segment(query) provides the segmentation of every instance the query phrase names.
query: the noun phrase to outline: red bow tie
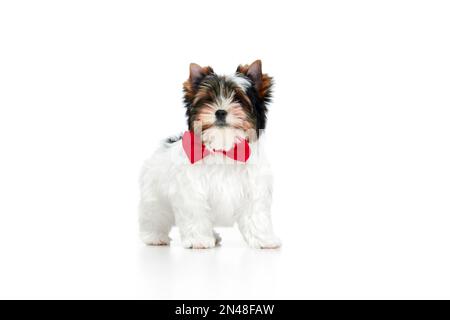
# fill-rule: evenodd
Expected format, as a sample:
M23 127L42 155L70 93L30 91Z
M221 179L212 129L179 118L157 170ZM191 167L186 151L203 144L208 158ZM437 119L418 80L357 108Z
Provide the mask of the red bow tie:
M187 156L192 164L202 159L208 155L212 153L221 153L226 156L237 161L245 162L249 159L250 155L250 148L248 142L244 139L235 144L233 148L227 151L221 150L210 150L206 149L205 145L201 141L201 137L197 135L197 136L191 131L186 131L182 138L182 142L183 148Z

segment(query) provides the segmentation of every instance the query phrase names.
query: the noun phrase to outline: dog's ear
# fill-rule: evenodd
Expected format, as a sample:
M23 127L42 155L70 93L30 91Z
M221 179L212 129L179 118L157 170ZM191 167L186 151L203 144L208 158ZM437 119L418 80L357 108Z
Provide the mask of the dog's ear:
M262 65L261 60L256 60L248 66L248 67L245 74L254 82L256 88L259 90L261 86L262 82Z
M189 79L191 82L195 82L196 81L201 77L203 76L202 71L202 67L199 65L195 63L190 63L189 70Z
M253 81L255 87L261 98L268 98L270 95L270 91L273 83L272 78L267 75L262 73L262 65L261 60L258 59L249 65L239 65L236 72L243 74Z
M184 99L186 106L190 105L194 99L197 92L199 83L201 82L204 77L210 74L213 74L214 72L212 68L208 66L206 67L202 67L195 63L191 63L189 67L189 78L183 83Z
M191 63L189 67L189 81L193 84L198 84L206 75L214 73L213 69L209 66L205 67L201 67L201 66L195 63Z

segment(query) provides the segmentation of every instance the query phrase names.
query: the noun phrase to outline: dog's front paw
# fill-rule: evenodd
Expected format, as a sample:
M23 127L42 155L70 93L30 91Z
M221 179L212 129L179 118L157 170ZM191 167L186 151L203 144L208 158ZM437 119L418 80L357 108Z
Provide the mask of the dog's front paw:
M216 239L213 237L204 237L200 238L186 238L182 240L183 247L189 249L206 249L215 247L216 243Z
M273 235L273 236L264 237L258 238L253 238L248 240L248 242L249 246L254 248L261 249L276 249L280 247L281 247L281 242L279 238Z
M159 246L169 245L169 244L171 240L168 235L163 234L151 233L141 233L141 239L146 245Z

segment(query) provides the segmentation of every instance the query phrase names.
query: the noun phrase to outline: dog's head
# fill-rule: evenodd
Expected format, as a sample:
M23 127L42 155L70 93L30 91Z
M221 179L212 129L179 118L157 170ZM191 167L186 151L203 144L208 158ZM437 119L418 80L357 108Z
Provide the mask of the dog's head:
M190 130L198 129L202 131L203 140L207 143L216 140L216 147L225 147L236 140L236 138L257 139L260 131L266 127L266 121L267 105L270 101L273 81L267 74L262 74L261 60L257 60L249 65L240 65L234 74L225 76L217 75L211 67L202 67L194 63L190 64L190 73L189 78L184 84L184 99L188 124ZM224 140L218 143L218 137L224 138L229 141Z

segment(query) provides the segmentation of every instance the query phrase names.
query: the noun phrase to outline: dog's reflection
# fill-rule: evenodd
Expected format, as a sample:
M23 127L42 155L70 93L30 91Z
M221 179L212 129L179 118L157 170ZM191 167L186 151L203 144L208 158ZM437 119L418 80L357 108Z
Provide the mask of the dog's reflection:
M280 260L282 256L280 250L258 250L247 248L242 245L235 247L218 247L206 250L187 250L175 245L169 246L143 246L139 252L139 270L141 274L140 279L144 279L139 288L154 297L162 299L180 299L259 298L271 298L266 288L271 287L270 292L276 293L277 283L277 276L282 272Z

